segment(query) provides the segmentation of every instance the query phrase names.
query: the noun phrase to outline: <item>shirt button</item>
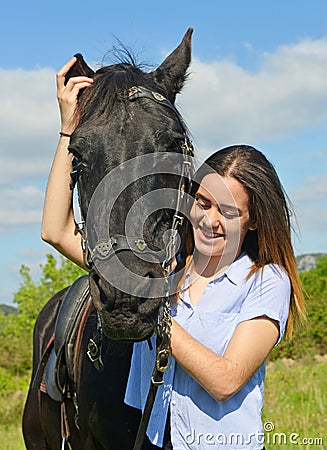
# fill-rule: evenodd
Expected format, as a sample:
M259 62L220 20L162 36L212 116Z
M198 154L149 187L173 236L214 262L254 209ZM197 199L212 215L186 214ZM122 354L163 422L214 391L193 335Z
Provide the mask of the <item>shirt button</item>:
M174 400L170 403L174 406L176 405L176 401Z

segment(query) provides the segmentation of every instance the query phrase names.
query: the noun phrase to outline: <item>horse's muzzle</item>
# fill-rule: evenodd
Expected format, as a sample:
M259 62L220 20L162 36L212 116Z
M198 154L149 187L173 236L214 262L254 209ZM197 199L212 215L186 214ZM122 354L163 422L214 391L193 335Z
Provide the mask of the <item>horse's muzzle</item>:
M167 287L167 282L160 267L156 271L151 264L151 271L148 270L142 278L138 273L137 278L129 277L124 280L120 279L119 288L109 281L98 272L96 267L90 271L89 279L90 283L90 291L94 304L100 315L104 334L109 338L115 340L141 341L149 338L152 334L157 323L159 311L166 293ZM113 279L115 284L120 277L117 273L113 273ZM115 268L111 269L116 272ZM124 289L121 289L123 284Z

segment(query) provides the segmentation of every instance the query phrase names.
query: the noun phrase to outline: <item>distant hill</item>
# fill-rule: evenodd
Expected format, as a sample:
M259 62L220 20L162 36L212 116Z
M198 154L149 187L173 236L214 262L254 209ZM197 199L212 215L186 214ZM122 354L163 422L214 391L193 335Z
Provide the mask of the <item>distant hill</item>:
M306 272L311 270L315 268L317 264L317 260L323 256L327 256L327 254L321 253L317 253L313 254L307 254L301 255L296 257L299 272Z
M9 305L4 304L0 304L0 315L2 314L6 316L9 314L13 314L11 313L17 314L18 312L17 308L14 307Z

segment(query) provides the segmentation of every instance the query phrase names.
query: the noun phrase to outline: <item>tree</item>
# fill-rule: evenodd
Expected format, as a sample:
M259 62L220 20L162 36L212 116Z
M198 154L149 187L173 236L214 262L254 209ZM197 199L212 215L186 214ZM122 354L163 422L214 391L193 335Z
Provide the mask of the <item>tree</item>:
M23 265L20 270L22 281L18 290L14 296L14 303L17 303L18 314L10 314L5 317L0 317L0 342L2 353L0 369L4 370L15 376L25 375L31 369L32 357L32 341L34 325L37 317L40 311L47 301L57 292L66 286L70 285L75 279L85 273L83 270L65 258L60 257L59 264L52 254L48 254L46 263L41 265L42 275L38 281L34 281L31 276L29 267Z

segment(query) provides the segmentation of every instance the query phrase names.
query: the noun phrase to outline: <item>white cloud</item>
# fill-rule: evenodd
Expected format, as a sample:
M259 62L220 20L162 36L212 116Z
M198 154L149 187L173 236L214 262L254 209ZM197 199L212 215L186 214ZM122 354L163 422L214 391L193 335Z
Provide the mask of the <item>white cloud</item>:
M258 69L253 72L245 70L234 62L223 60L210 63L204 63L195 58L192 64L190 78L179 101L185 116L199 146L215 148L228 144L281 138L293 131L320 123L327 119L327 86L326 82L327 64L327 39L316 40L305 40L294 45L280 47L274 54L265 54L261 56Z
M327 207L323 208L319 205L315 203L305 205L305 209L302 205L295 204L295 208L298 224L300 229L302 233L306 233L307 237L310 242L317 237L312 234L318 232L324 235L324 242L327 242L326 230L327 228ZM321 247L322 252L327 250L324 244L325 248Z
M2 201L0 211L0 228L2 232L5 232L8 227L17 226L22 226L30 224L40 223L42 214L43 199L44 195L42 191L33 186L25 186L21 188L6 188L1 191Z
M297 239L295 239L295 246L298 254L320 252L326 252L327 246L327 237L326 233L327 225L327 176L312 176L304 177L301 185L294 189L290 193L290 197L292 201L295 213L293 220L293 224L298 235Z
M27 180L45 178L48 172L58 130L59 117L55 94L55 72L50 69L40 69L32 71L16 70L6 70L0 69L0 96L1 100L0 119L0 184L8 186Z
M48 135L52 130L57 117L56 115L55 94L55 74L53 70L49 69L40 69L32 71L16 70L6 70L0 69L0 95L1 99L0 122L1 142L13 142L18 138L33 139Z
M6 233L10 228L40 223L44 193L33 185L44 182L48 174L57 137L59 117L55 94L55 72L50 69L38 69L33 71L15 70L0 70L0 96L1 100L0 119L0 195L2 199L0 210L0 233Z
M293 203L296 216L296 228L299 232L301 237L299 245L303 248L311 248L311 252L325 252L327 248L327 238L326 234L327 224L327 178L323 176L305 177L301 186L291 191L290 196ZM306 253L302 249L302 253Z
M7 186L17 182L24 182L26 179L31 180L41 180L45 178L50 170L51 158L51 151L55 146L54 142L52 145L48 145L48 149L50 152L41 152L39 159L35 156L24 155L16 157L10 154L0 157L0 186ZM54 154L53 150L52 154Z
M281 138L296 130L320 123L327 118L327 39L313 40L308 39L295 44L278 48L275 53L262 54L258 62L258 68L254 71L246 70L236 63L228 60L221 60L205 64L195 57L192 64L190 79L178 101L193 134L200 154L206 155L214 149L229 144L243 142L251 143L261 140L268 140ZM56 141L59 123L59 117L55 94L55 71L51 69L40 69L32 71L0 69L0 95L2 106L0 113L0 184L18 177L46 177Z

